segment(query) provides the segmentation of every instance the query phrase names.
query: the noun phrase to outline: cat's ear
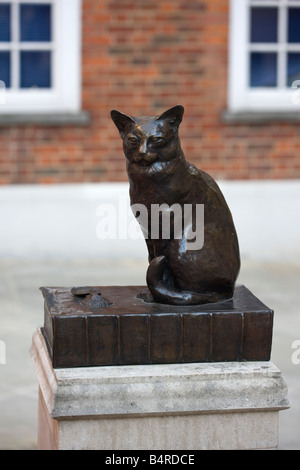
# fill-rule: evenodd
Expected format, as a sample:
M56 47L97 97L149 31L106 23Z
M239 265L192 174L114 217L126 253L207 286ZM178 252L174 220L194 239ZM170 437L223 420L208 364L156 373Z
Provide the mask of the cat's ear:
M124 114L116 110L112 110L110 114L112 119L119 131L121 138L123 139L126 133L126 132L135 122L134 118L130 116Z
M184 112L184 107L180 105L178 105L166 111L161 115L156 118L157 121L163 120L168 122L173 126L178 129L179 126L182 120L182 119Z

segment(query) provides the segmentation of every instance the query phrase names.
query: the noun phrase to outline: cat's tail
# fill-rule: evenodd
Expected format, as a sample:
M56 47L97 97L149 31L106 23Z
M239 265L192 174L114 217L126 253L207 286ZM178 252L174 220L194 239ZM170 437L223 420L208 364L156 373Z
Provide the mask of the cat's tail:
M220 299L216 298L216 292L210 293L201 293L185 291L181 291L167 287L163 282L163 276L167 261L166 256L158 256L151 261L147 271L147 285L152 295L157 302L165 304L178 305L193 305L209 303L213 302L224 301L224 294L219 293Z

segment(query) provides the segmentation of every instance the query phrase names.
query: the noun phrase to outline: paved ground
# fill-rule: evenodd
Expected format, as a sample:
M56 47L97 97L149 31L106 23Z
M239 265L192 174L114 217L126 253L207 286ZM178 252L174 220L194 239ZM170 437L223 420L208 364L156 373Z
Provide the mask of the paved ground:
M0 449L36 449L37 429L37 382L28 351L31 344L31 337L37 326L43 325L43 300L38 288L42 286L103 285L126 285L143 284L145 275L146 263L137 261L81 260L61 261L0 260L0 340L6 343L6 365L0 365ZM300 263L291 265L277 263L248 261L244 259L239 280L267 305L275 310L275 319L273 339L272 361L280 368L288 386L291 408L280 413L280 449L300 449L300 366L292 363L292 343L296 340L300 340Z

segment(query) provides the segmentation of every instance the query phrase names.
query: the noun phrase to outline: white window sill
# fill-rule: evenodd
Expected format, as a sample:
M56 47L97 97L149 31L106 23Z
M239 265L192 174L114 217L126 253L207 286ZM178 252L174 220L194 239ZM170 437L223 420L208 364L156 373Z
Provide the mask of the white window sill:
M50 113L24 114L0 114L0 127L15 126L33 125L44 126L64 126L71 125L84 126L89 124L91 119L89 113L85 111L83 111L76 113L62 113L58 112L49 114Z
M293 123L300 123L300 109L298 112L290 111L270 111L266 112L262 111L242 111L234 112L236 111L224 110L221 116L222 122L229 124L265 124L278 122Z

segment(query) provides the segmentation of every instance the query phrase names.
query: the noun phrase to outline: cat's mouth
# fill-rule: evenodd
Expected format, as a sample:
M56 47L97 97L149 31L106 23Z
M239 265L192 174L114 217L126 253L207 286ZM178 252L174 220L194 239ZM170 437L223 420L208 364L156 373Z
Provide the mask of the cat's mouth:
M136 158L135 157L134 162L140 166L149 166L153 164L156 160L156 158L144 159L146 158Z

